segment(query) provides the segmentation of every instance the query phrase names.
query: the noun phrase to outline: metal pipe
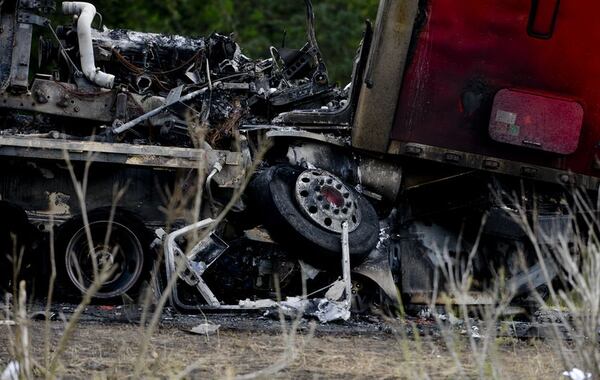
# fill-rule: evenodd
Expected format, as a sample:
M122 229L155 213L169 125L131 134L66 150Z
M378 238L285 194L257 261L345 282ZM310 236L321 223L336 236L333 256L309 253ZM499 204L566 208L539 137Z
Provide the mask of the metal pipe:
M212 226L215 221L212 219L206 219L175 231L167 235L161 233L163 239L165 260L167 283L170 283L171 279L174 275L180 275L178 268L178 263L176 260L177 252L180 252L180 258L182 259L186 258L185 254L182 252L177 243L177 239L182 236L193 231L207 228ZM198 276L196 287L209 306L216 307L220 306L220 302L212 292L208 286L200 276ZM173 304L178 300L177 290L177 286L174 286L171 292L170 299Z
M116 135L120 134L155 116L161 113L169 108L172 104L165 104L132 120L113 129L112 132ZM207 92L209 88L204 88L193 92L180 98L179 101L181 103L192 100L197 97Z
M352 291L351 268L350 258L349 235L349 226L347 221L342 222L342 236L341 240L342 246L342 259L343 279L345 286L345 301L346 305L350 310L352 298Z
M212 190L211 186L213 177L217 174L221 172L223 168L223 163L219 162L216 162L213 167L213 169L209 175L206 180L205 189L207 193L209 200L209 204L211 208L211 211L214 212L213 207L214 209L214 199L212 194Z
M249 90L250 88L249 84L245 83L223 83L222 81L218 81L211 84L213 86L205 87L181 97L176 101L167 103L140 116L124 124L115 127L111 130L114 135L118 135L159 114L166 110L175 103L184 103L192 100L215 88L226 90Z
M82 70L87 79L101 87L111 89L114 85L115 76L101 71L95 64L94 54L92 41L91 26L96 14L96 8L92 4L84 2L62 2L63 14L78 16L77 29Z

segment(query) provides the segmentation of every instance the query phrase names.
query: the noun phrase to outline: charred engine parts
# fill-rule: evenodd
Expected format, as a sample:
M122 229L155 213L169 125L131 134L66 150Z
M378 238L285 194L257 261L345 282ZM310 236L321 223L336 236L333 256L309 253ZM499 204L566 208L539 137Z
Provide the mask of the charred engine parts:
M318 166L338 176L347 182L359 184L363 193L379 200L383 199L392 203L398 198L402 182L402 171L399 165L364 155L359 155L354 152L349 152L342 148L329 144L321 144L309 142L291 143L286 154L290 164L308 168Z
M108 74L101 71L95 64L92 36L92 23L96 15L96 9L91 3L77 2L63 2L62 7L64 15L70 15L77 16L77 33L79 45L79 52L82 70L88 80L101 87L109 89L113 87L115 79L114 75Z
M0 44L7 53L0 63L0 76L4 83L0 106L0 119L14 120L14 114L28 112L45 123L10 123L10 129L20 133L41 133L57 130L72 136L88 137L104 133L107 139L160 145L195 146L199 138L215 148L229 149L240 126L271 124L272 120L282 112L301 109L343 108L347 93L330 85L325 65L317 43L312 4L307 0L308 43L299 50L271 47L271 58L254 60L244 55L240 47L232 38L217 34L200 39L112 29L94 25L97 13L93 4L82 2L63 2L62 9L64 14L73 16L73 24L54 28L49 20L38 15L39 10L27 6L28 1L4 1L2 17L4 29ZM37 56L40 66L32 84L28 83L32 30L39 26L41 34ZM191 120L197 125L193 128L187 128ZM11 15L11 6L18 16Z

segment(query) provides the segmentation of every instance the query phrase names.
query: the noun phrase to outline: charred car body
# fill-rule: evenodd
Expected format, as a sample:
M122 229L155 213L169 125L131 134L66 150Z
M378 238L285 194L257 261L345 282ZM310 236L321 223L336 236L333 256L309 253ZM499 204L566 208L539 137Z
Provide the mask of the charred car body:
M336 313L334 301L385 296L393 300L400 294L412 303L429 302L435 286L435 250L461 239L465 252L478 242L473 287L483 293L499 267L509 267L508 278L522 295L544 283L534 259L525 273L515 261L528 239L491 192L490 185L534 197L548 225L564 218L560 200L566 185L596 190L599 182L595 159L598 137L594 93L589 86L558 76L561 49L573 32L600 38L591 25L573 22L571 4L517 0L471 5L468 12L446 0L381 1L376 27L368 26L355 62L352 83L343 90L331 85L317 41L312 4L307 0L307 45L297 50L271 47L268 60L249 59L230 37L217 34L197 39L105 28L91 3L62 2L62 13L74 17L70 25L56 26L51 21L56 5L52 0L3 1L0 68L0 142L3 251L10 251L11 234L21 240L32 265L47 258L50 234L62 285L83 293L92 283L96 269L109 267L114 271L95 296L104 300L135 292L157 261L161 269L155 277L169 290L172 302L181 309L266 307L279 291L287 296L329 292L315 307L323 313ZM537 51L526 56L546 57L543 62L530 58L514 63L501 39L509 37L521 51ZM578 45L569 47L574 60L585 52ZM459 262L464 252L451 252ZM31 53L35 35L38 52ZM590 62L589 72L599 69Z

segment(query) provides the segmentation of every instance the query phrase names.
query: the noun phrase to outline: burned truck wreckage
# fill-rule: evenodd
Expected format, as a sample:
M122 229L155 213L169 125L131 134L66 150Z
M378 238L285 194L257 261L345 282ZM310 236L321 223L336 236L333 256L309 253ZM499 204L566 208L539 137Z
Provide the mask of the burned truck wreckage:
M593 153L579 135L593 136L592 121L582 110L579 89L559 84L539 89L528 74L536 64L525 65L523 77L511 75L508 68L486 65L476 75L459 62L448 66L445 55L461 56L461 46L434 49L448 40L431 41L443 23L436 17L448 17L457 12L435 1L382 1L375 27L367 26L355 61L351 85L342 88L332 84L318 42L312 4L307 0L307 43L299 49L272 46L266 59L249 59L232 37L217 33L200 39L106 28L92 3L56 2L47 0L1 1L0 64L0 235L4 288L19 278L33 279L42 290L54 263L59 288L69 295L80 295L94 284L101 272L109 272L93 297L104 301L137 294L146 283L168 293L172 304L180 310L281 308L310 309L323 321L348 318L351 303L358 310L373 304L428 303L445 287L438 274L436 251L447 249L459 267L466 256L471 256L474 298L460 302L485 302L486 290L501 272L522 301L531 290L547 284L524 231L518 226L502 195L517 193L552 228L565 224L563 194L570 185L597 190L598 178L585 160ZM536 113L560 108L562 119L549 126ZM475 24L468 30L465 22L447 33L481 35ZM538 42L525 29L517 31L524 47ZM52 23L60 12L72 19L65 26ZM527 125L520 117L526 111Z

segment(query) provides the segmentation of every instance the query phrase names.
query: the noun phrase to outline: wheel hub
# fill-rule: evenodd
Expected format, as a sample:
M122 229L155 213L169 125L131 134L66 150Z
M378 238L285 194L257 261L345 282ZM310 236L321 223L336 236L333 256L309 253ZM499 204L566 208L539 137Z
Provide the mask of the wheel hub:
M95 249L95 253L97 262L100 269L107 268L107 269L112 267L115 263L115 259L113 254L111 250L109 250L109 247L101 247Z
M347 221L350 232L354 231L360 224L361 220L361 215L358 206L358 201L355 195L340 179L328 172L323 170L307 170L298 177L296 184L295 193L296 199L303 213L322 228L338 233L342 233L342 223Z
M73 235L67 246L65 262L68 275L73 285L84 294L95 279L96 272L112 271L110 277L105 279L100 289L93 297L98 298L109 299L126 293L133 287L141 275L144 259L144 252L139 240L133 231L120 223L105 221L99 221L89 224L89 233L91 234L93 255L91 255L88 235L86 228L82 228ZM99 243L105 240L110 227L110 238L108 243Z

